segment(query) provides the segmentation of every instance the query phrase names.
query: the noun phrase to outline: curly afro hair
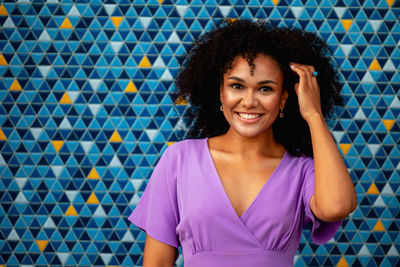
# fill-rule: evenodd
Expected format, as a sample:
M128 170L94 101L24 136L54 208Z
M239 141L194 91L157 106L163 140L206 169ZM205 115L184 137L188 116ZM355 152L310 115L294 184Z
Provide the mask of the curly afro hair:
M317 78L320 90L322 113L326 119L332 119L334 105L343 105L343 100L340 94L341 87L338 80L338 73L331 63L331 54L325 42L315 34L298 29L277 27L264 21L238 20L234 21L222 21L212 30L195 41L190 49L184 57L182 68L178 74L176 81L179 96L186 100L189 104L191 116L190 121L191 128L188 134L188 138L197 138L212 137L224 134L230 127L220 109L220 86L223 80L223 76L230 68L235 57L241 56L247 60L250 67L254 68L253 60L257 55L262 54L275 59L284 75L283 90L288 91L288 98L284 110L285 117L276 119L273 125L273 130L276 141L283 145L288 152L295 156L305 155L313 158L311 138L309 127L306 121L301 117L297 96L294 87L300 78L289 68L290 62L311 65L319 72Z

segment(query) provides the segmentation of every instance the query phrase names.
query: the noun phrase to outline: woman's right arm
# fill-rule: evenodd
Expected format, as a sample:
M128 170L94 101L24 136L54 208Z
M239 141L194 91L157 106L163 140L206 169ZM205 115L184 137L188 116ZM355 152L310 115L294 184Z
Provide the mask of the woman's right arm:
M175 247L168 245L153 238L146 234L146 238L144 251L143 262L143 267L169 267L174 266L175 258L177 251Z

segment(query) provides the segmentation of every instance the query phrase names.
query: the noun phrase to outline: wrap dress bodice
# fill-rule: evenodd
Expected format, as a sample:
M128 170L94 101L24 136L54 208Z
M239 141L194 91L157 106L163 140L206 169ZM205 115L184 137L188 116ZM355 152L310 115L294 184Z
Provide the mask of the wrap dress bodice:
M311 236L314 243L321 244L330 240L340 227L341 222L329 223L321 221L312 214L309 204L314 191L314 172L313 159L306 157L295 157L286 152L276 168L245 212L239 217L232 206L219 178L205 138L181 141L167 148L155 168L147 186L129 220L157 240L177 248L181 245L185 265L190 267L207 266L213 267L258 266L288 267L293 266L294 257L300 241L303 226L310 221L312 221Z

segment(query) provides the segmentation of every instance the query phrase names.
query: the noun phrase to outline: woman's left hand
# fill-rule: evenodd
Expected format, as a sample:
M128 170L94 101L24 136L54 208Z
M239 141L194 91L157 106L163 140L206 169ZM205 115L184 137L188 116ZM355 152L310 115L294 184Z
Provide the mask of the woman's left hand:
M299 75L299 82L295 84L295 90L298 97L299 106L300 112L303 118L308 122L311 117L316 114L322 116L320 94L320 89L318 85L317 78L312 74L315 70L313 66L308 65L304 65L296 63L290 63L290 66L293 71Z
M300 76L299 82L295 84L295 90L297 94L301 115L309 125L312 142L314 162L315 178L314 195L310 201L310 207L315 216L324 221L329 222L335 222L343 219L351 213L356 208L357 202L356 192L351 178L335 142L327 125L322 115L321 108L320 89L316 77L312 74L315 70L313 66L291 63L290 65L292 70Z

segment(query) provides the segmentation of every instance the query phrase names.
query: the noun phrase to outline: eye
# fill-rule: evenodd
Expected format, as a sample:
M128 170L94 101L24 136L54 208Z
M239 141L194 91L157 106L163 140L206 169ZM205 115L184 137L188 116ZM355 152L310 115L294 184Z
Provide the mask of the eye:
M259 90L259 91L264 92L268 92L273 90L272 87L268 86L263 86L265 87L261 87Z
M241 89L244 87L240 84L238 83L234 83L230 85L232 88L237 89Z

